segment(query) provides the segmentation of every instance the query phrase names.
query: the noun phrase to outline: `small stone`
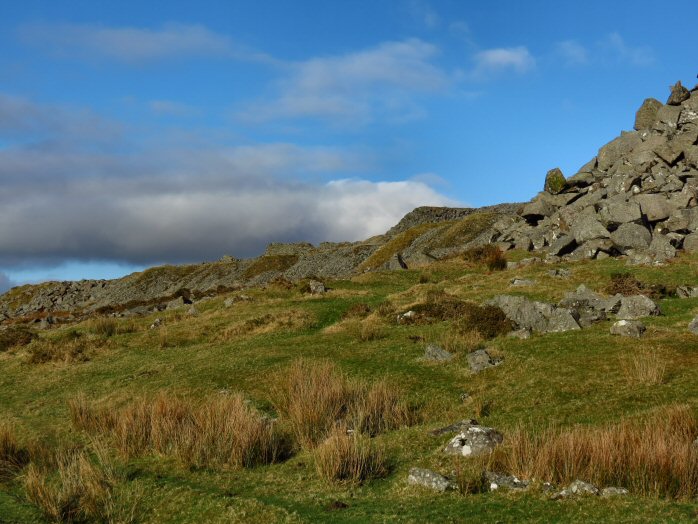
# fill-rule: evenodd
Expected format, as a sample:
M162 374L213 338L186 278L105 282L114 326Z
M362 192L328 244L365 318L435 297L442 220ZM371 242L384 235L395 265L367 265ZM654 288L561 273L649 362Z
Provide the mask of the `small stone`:
M676 289L676 294L678 298L698 298L698 287L678 286Z
M444 492L456 489L457 485L446 477L428 469L420 468L411 468L408 477L407 481L409 485L416 485L428 488L438 492Z
M568 269L562 268L555 268L557 269L552 269L547 272L549 276L566 279L570 277L572 272Z
M561 491L552 496L553 500L564 498L577 495L593 495L595 496L599 495L599 489L592 484L580 480L576 480Z
M149 329L155 329L161 326L162 324L162 319L160 318L156 318L154 322L150 325Z
M226 299L225 298L224 305L227 308L232 307L235 303L236 301L234 297L230 297Z
M310 280L308 284L309 284L310 292L312 294L322 294L326 293L327 290L325 286L322 282L315 280Z
M486 350L482 349L470 353L466 356L471 370L475 373L501 364L502 360L493 358L490 355Z
M492 428L480 426L471 426L451 439L444 449L445 453L451 455L457 455L466 457L483 455L492 452L496 446L502 443L503 439L503 435L498 431Z
M613 335L640 338L647 328L641 322L632 320L619 320L612 325L609 332Z
M614 497L619 496L625 496L629 494L629 492L626 488L618 487L606 487L601 490L600 495L601 497L606 498Z
M521 287L531 286L535 285L535 281L529 279L515 278L510 281L510 286Z
M425 350L424 358L427 360L437 362L446 362L451 360L455 357L453 354L445 350L436 344L429 344Z
M529 482L518 479L516 476L510 475L506 475L487 471L483 473L483 477L490 491L495 491L500 489L511 490L526 490L529 486Z
M507 337L514 338L521 340L525 340L531 338L532 334L531 329L529 328L523 328L510 332Z
M397 320L398 324L405 324L412 323L416 317L416 312L412 310L407 311L407 312L400 314L397 316Z
M692 333L696 335L698 335L698 316L697 316L689 323L688 328L688 330Z

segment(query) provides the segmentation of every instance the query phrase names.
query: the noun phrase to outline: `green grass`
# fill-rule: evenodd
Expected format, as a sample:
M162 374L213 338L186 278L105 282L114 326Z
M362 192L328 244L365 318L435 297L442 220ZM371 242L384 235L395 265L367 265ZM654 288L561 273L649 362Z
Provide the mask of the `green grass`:
M548 276L548 264L492 273L455 259L430 266L428 283L419 283L424 270L371 273L331 284L332 291L319 297L279 288L249 290L254 300L223 308L224 295L198 305L197 317L171 311L137 319L121 320L129 329L115 328L107 343L96 345L87 362L30 364L22 346L0 353L0 419L13 422L23 442L38 441L51 448L87 445L89 437L71 426L67 403L80 392L104 407L126 406L132 398L164 391L198 400L225 392L245 394L259 410L275 415L270 396L275 374L300 357L333 360L346 375L368 381L387 378L405 390L408 402L421 408L421 421L410 427L391 430L374 438L385 450L390 464L387 477L358 485L333 485L318 477L312 451L299 451L286 462L243 470L188 468L167 456L152 455L129 459L115 458L120 478L126 479L117 489L139 499L138 522L408 522L477 520L484 522L691 522L698 518L696 501L679 501L633 496L617 500L585 499L556 502L537 492L523 494L437 495L406 485L408 468L419 466L449 473L454 464L439 452L448 437L430 437L428 430L473 416L486 404L490 409L479 421L507 433L521 426L531 429L579 424L598 426L626 417L641 416L658 407L683 402L698 410L698 339L687 332L686 325L698 312L698 299L667 299L660 302L664 316L645 320L649 330L639 344L659 349L668 363L665 382L653 386L634 383L625 375L623 364L636 349L639 342L609 335L609 321L578 332L534 336L528 341L499 337L487 343L505 356L503 365L472 376L462 356L448 364L431 364L422 360L425 342L412 339L437 340L452 327L450 321L424 325L399 325L386 318L382 338L361 342L350 332L332 328L351 306L362 301L374 310L387 300L400 312L422 299L428 291L437 289L479 303L498 293L514 293L554 302L581 284L601 291L615 272L628 270L644 282L670 285L695 284L698 258L685 256L662 268L627 268L622 261L610 260L564 264L573 272L569 280ZM43 522L40 512L28 501L18 478L0 483L0 522ZM264 316L281 317L291 311L305 312L312 321L293 327L254 331L223 339L219 336L230 326ZM88 335L95 327L89 322L40 334L42 338L60 339L69 328ZM511 288L509 282L514 276L533 279L538 284L529 288ZM165 321L160 331L147 329L157 315ZM343 509L329 509L336 500L348 505ZM459 398L464 391L471 395L465 402ZM163 329L168 343L162 348Z

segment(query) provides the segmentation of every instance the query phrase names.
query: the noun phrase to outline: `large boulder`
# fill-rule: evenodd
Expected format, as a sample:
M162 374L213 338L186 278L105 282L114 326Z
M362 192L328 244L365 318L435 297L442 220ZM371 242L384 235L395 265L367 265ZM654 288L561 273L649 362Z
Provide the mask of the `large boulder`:
M641 219L641 213L640 206L637 202L618 199L613 200L609 199L600 205L598 216L600 221L607 226L611 224L618 225L630 222L634 222Z
M675 85L670 87L671 91L670 95L667 101L667 105L674 106L679 106L683 102L689 99L691 95L690 91L684 87L680 80Z
M607 144L600 149L597 157L598 161L598 169L605 172L619 160L629 154L635 147L641 143L641 138L637 132L624 132L623 134Z
M595 215L584 214L572 224L571 231L575 241L579 244L592 240L611 237L608 231L599 221Z
M693 253L698 252L698 232L687 235L684 239L683 244L683 248L686 252Z
M653 300L643 295L634 295L630 296L626 296L621 299L621 305L616 316L620 319L629 320L633 320L651 316L657 316L661 314L660 308L658 306Z
M637 130L651 129L656 120L658 111L663 105L661 102L653 98L647 98L643 103L636 113L634 129Z
M491 453L503 440L503 435L498 431L492 428L480 426L470 426L464 431L460 433L451 439L444 449L445 454L462 456L466 457L475 456Z
M454 355L436 344L428 344L425 350L424 358L429 361L438 362L447 362L453 359Z
M598 321L605 320L607 311L609 306L609 301L598 294L590 290L583 283L573 292L567 293L558 305L562 308L566 309L572 312L580 326L586 327Z
M611 239L616 246L622 250L625 249L644 249L650 246L652 238L650 231L648 229L641 225L633 223L626 223L620 225L615 231L611 233Z
M634 197L635 201L639 204L642 212L647 218L648 222L655 222L669 218L676 209L669 201L665 195L656 193L654 194L641 194Z
M556 195L560 193L565 189L566 185L566 180L562 172L559 168L555 168L548 171L546 175L544 189L547 192L551 194Z
M499 295L487 302L490 304L499 307L512 322L520 329L529 329L533 331L544 333L555 332L561 332L581 329L578 323L569 310L562 308L558 308L550 304L532 301L525 297L508 295Z

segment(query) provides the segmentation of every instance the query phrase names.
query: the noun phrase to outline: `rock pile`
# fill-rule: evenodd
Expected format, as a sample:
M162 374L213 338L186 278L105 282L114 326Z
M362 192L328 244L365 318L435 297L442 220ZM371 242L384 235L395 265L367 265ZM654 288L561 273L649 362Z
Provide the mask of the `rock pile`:
M624 133L601 148L596 156L568 180L558 169L551 170L546 177L544 190L525 206L519 217L507 217L494 224L492 241L503 246L547 251L550 258L589 259L627 254L633 263L661 263L675 256L677 250L698 251L698 92L695 88L691 93L679 84L672 88L672 93L666 105L654 99L646 99L637 113L634 131Z

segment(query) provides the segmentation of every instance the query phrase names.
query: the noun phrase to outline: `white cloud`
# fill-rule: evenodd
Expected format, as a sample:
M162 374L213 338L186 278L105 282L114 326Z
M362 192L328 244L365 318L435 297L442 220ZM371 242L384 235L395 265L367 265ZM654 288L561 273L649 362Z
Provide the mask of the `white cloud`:
M473 76L478 77L482 77L509 70L512 70L518 73L525 73L533 69L536 64L535 58L531 54L527 48L523 46L518 47L489 49L481 51L475 54L475 67L473 72Z
M150 146L140 145L136 152L121 140L95 149L88 136L69 135L62 141L48 140L27 145L24 140L0 149L0 210L0 267L59 264L67 260L104 260L136 264L214 259L226 253L242 256L257 255L270 241L293 241L356 240L384 232L409 211L418 205L443 205L452 203L422 181L376 182L346 177L374 168L372 152L325 146L302 146L286 143L231 145L170 144L165 139ZM36 105L25 99L22 106L39 122L48 117L42 113L61 113L62 108ZM14 120L19 127L26 127L22 120ZM60 135L61 127L57 126L52 134Z
M411 0L408 5L409 10L413 18L423 24L429 29L435 29L441 24L441 18L429 3L423 0Z
M609 51L614 56L617 61L625 64L639 67L643 67L651 65L655 62L654 52L650 46L632 46L626 43L619 33L613 31L605 40L601 42L601 47Z
M242 116L248 119L261 121L277 118L320 118L353 123L365 123L371 120L374 114L398 115L412 103L413 97L421 93L430 93L442 90L449 86L451 81L448 75L432 62L438 53L438 47L416 39L397 42L387 42L370 49L338 56L315 58L292 65L288 76L279 83L279 96L273 101L254 104L243 112Z
M30 25L20 28L20 35L26 43L45 47L52 52L69 57L89 57L106 58L126 62L145 62L167 58L179 58L185 56L221 56L239 59L258 60L271 60L266 55L235 45L229 37L217 33L201 25L171 24L156 29L133 27L106 27L98 25L52 24Z
M555 52L564 60L565 64L571 66L588 64L589 60L589 52L585 47L575 40L566 40L556 44L555 48Z
M6 274L0 271L0 294L4 293L14 286L16 285Z

